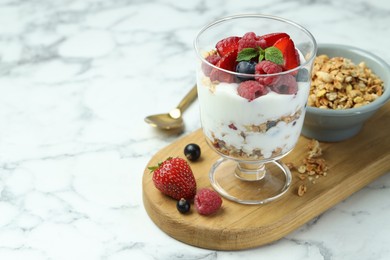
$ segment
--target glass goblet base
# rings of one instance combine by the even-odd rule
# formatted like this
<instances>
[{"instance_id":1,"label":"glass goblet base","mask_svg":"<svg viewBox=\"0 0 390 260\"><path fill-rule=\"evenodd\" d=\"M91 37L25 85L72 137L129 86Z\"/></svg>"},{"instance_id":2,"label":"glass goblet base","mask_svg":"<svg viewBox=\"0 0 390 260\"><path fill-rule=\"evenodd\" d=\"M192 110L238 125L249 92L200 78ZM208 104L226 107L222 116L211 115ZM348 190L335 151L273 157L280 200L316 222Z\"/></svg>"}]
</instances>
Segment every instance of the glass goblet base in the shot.
<instances>
[{"instance_id":1,"label":"glass goblet base","mask_svg":"<svg viewBox=\"0 0 390 260\"><path fill-rule=\"evenodd\" d=\"M245 163L223 158L221 158L213 164L209 173L211 184L218 193L225 198L242 204L264 204L276 200L286 193L291 184L292 179L290 171L286 165L279 161L269 161L265 163Z\"/></svg>"}]
</instances>

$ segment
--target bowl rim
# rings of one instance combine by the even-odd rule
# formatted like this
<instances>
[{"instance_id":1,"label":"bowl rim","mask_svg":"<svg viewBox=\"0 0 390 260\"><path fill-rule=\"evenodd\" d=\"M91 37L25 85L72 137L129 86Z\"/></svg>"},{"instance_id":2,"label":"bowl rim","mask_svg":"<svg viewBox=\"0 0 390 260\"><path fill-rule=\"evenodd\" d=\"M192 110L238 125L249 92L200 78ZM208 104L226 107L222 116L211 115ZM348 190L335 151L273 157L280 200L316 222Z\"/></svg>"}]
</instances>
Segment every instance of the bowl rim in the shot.
<instances>
[{"instance_id":1,"label":"bowl rim","mask_svg":"<svg viewBox=\"0 0 390 260\"><path fill-rule=\"evenodd\" d=\"M317 107L307 106L307 112L312 113L320 113L321 115L342 116L349 116L352 114L361 114L370 112L379 108L390 99L390 82L385 82L386 86L382 95L373 102L369 104L357 108L339 109L341 110L317 108ZM340 44L328 43L318 43L317 47L317 55L321 54L321 50L325 48L330 49L345 51L352 53L356 53L367 57L371 60L379 64L386 71L390 74L390 67L383 59L376 55L370 52L354 46Z\"/></svg>"}]
</instances>

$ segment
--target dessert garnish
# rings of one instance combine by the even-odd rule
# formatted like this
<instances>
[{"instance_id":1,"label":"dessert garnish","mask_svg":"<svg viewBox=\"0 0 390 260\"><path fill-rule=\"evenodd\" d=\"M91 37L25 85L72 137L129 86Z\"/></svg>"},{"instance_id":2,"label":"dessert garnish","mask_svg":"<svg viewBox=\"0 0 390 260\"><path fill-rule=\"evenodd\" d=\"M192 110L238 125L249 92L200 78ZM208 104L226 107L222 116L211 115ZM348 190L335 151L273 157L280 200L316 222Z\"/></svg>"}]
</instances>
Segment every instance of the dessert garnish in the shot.
<instances>
[{"instance_id":1,"label":"dessert garnish","mask_svg":"<svg viewBox=\"0 0 390 260\"><path fill-rule=\"evenodd\" d=\"M293 69L299 66L299 57L297 51L296 51L294 43L290 37L283 37L275 42L274 47L275 47L281 51L284 59L283 67L284 71Z\"/></svg>"},{"instance_id":2,"label":"dessert garnish","mask_svg":"<svg viewBox=\"0 0 390 260\"><path fill-rule=\"evenodd\" d=\"M231 36L233 37L228 37L219 41L216 45L216 49L220 57L222 57L233 51L237 51L239 46L239 42L241 39L241 37Z\"/></svg>"},{"instance_id":3,"label":"dessert garnish","mask_svg":"<svg viewBox=\"0 0 390 260\"><path fill-rule=\"evenodd\" d=\"M177 200L183 198L189 201L193 199L196 193L196 182L192 171L189 165L185 159L178 157L173 158L169 157L164 161L156 166L148 167L149 170L154 174L152 179L156 188L164 194L169 196Z\"/></svg>"},{"instance_id":4,"label":"dessert garnish","mask_svg":"<svg viewBox=\"0 0 390 260\"><path fill-rule=\"evenodd\" d=\"M217 67L225 70L232 71L235 69L237 62L236 60L237 56L237 50L234 50L221 57L221 59L214 65ZM231 83L235 81L233 75L220 70L215 68L213 68L210 74L210 80L213 81L217 81Z\"/></svg>"},{"instance_id":5,"label":"dessert garnish","mask_svg":"<svg viewBox=\"0 0 390 260\"><path fill-rule=\"evenodd\" d=\"M247 81L257 80L262 86L252 83L245 83L241 88L239 95L246 98L250 101L268 93L268 91L262 91L258 89L269 89L279 94L295 94L297 91L297 78L298 71L291 72L290 75L261 76L264 75L275 74L296 68L300 63L299 55L296 49L293 41L287 33L281 32L268 34L259 36L252 32L248 32L241 37L237 36L231 36L223 39L218 42L215 49L210 51L205 59L215 67L203 64L202 69L206 77L209 77L211 82L240 83L240 85ZM230 71L249 75L234 75L225 71ZM301 72L298 77L301 81L306 75Z\"/></svg>"},{"instance_id":6,"label":"dessert garnish","mask_svg":"<svg viewBox=\"0 0 390 260\"><path fill-rule=\"evenodd\" d=\"M237 89L239 95L251 101L261 96L266 94L268 92L266 88L261 84L257 81L253 80L248 80L250 81L245 81L240 84Z\"/></svg>"}]
</instances>

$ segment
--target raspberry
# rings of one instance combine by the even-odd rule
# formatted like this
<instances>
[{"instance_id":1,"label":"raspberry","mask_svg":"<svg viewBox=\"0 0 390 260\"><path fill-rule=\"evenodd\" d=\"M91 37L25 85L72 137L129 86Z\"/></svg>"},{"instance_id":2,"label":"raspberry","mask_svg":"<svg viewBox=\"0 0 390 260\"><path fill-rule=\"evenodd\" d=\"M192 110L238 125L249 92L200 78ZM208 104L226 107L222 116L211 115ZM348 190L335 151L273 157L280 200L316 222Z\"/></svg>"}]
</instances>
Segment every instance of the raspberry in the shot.
<instances>
[{"instance_id":1,"label":"raspberry","mask_svg":"<svg viewBox=\"0 0 390 260\"><path fill-rule=\"evenodd\" d=\"M199 190L195 196L194 201L194 203L195 207L199 214L204 215L209 215L214 213L218 211L222 204L222 200L218 193L214 191L209 189L204 188L200 190Z\"/></svg>"},{"instance_id":2,"label":"raspberry","mask_svg":"<svg viewBox=\"0 0 390 260\"><path fill-rule=\"evenodd\" d=\"M258 36L253 32L249 32L245 34L244 35L238 42L238 51L240 52L242 49L247 48L254 48L261 47L263 50L266 46L266 41L260 37Z\"/></svg>"},{"instance_id":3,"label":"raspberry","mask_svg":"<svg viewBox=\"0 0 390 260\"><path fill-rule=\"evenodd\" d=\"M215 66L222 69L230 71L234 71L235 68L237 63L236 61L237 55L237 51L232 51L227 54L220 59ZM217 81L222 82L231 83L235 81L233 74L228 73L224 71L220 70L216 68L213 68L210 74L210 80L213 81Z\"/></svg>"},{"instance_id":4,"label":"raspberry","mask_svg":"<svg viewBox=\"0 0 390 260\"><path fill-rule=\"evenodd\" d=\"M241 38L242 37L232 36L221 40L216 44L216 48L218 53L221 57L224 56L230 52L235 51L237 51L238 47L238 42Z\"/></svg>"},{"instance_id":5,"label":"raspberry","mask_svg":"<svg viewBox=\"0 0 390 260\"><path fill-rule=\"evenodd\" d=\"M295 94L298 90L298 86L295 77L290 74L285 74L287 75L283 75L279 76L274 85L272 88L273 91L280 94Z\"/></svg>"},{"instance_id":6,"label":"raspberry","mask_svg":"<svg viewBox=\"0 0 390 260\"><path fill-rule=\"evenodd\" d=\"M267 90L264 86L257 81L253 80L249 80L241 83L237 89L239 95L244 98L249 99L247 100L251 101L263 95L267 94L268 91Z\"/></svg>"},{"instance_id":7,"label":"raspberry","mask_svg":"<svg viewBox=\"0 0 390 260\"><path fill-rule=\"evenodd\" d=\"M216 65L221 58L218 55L214 54L207 57L206 56L206 61L214 65ZM209 76L213 68L213 67L208 64L203 62L202 65L202 69L205 75L205 76Z\"/></svg>"},{"instance_id":8,"label":"raspberry","mask_svg":"<svg viewBox=\"0 0 390 260\"><path fill-rule=\"evenodd\" d=\"M237 130L237 127L232 123L228 125L229 128L235 130Z\"/></svg>"},{"instance_id":9,"label":"raspberry","mask_svg":"<svg viewBox=\"0 0 390 260\"><path fill-rule=\"evenodd\" d=\"M258 63L255 68L255 74L272 74L279 73L283 71L282 67L273 62L265 60ZM259 83L267 86L268 85L272 85L275 81L277 77L275 76L269 76L265 77L255 77L255 78Z\"/></svg>"}]
</instances>

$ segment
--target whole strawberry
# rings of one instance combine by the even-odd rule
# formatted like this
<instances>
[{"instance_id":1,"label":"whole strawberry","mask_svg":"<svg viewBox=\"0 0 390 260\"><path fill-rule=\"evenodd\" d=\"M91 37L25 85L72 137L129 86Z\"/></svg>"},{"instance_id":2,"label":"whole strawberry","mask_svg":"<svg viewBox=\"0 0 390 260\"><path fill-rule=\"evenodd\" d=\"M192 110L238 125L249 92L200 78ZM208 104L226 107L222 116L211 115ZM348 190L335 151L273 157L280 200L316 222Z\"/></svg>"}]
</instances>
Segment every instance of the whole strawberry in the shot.
<instances>
[{"instance_id":1,"label":"whole strawberry","mask_svg":"<svg viewBox=\"0 0 390 260\"><path fill-rule=\"evenodd\" d=\"M213 190L207 189L208 188L203 188L198 191L195 197L194 202L195 207L199 214L204 215L210 215L218 211L220 208L222 204L222 200L218 193Z\"/></svg>"},{"instance_id":2,"label":"whole strawberry","mask_svg":"<svg viewBox=\"0 0 390 260\"><path fill-rule=\"evenodd\" d=\"M192 171L187 161L179 157L173 158L170 157L161 163L158 164L158 166L148 167L153 173L153 177L152 179L156 188L164 194L169 196L177 200L183 198L187 200L192 200L196 193L196 182Z\"/></svg>"}]
</instances>

